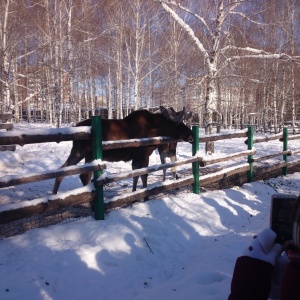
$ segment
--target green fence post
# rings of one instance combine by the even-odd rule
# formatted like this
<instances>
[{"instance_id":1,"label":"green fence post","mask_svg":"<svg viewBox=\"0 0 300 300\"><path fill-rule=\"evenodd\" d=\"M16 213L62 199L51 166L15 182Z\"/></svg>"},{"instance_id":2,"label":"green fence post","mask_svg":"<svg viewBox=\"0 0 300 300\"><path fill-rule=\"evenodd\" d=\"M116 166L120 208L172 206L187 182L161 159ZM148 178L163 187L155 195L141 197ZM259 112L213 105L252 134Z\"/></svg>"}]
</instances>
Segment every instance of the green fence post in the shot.
<instances>
[{"instance_id":1,"label":"green fence post","mask_svg":"<svg viewBox=\"0 0 300 300\"><path fill-rule=\"evenodd\" d=\"M253 155L249 155L248 157L248 161L250 168L248 172L247 170L247 182L252 182L253 180ZM248 150L252 150L253 146L253 135L254 129L253 131L253 126L248 126L248 140L247 142L248 146Z\"/></svg>"},{"instance_id":2,"label":"green fence post","mask_svg":"<svg viewBox=\"0 0 300 300\"><path fill-rule=\"evenodd\" d=\"M289 128L285 127L283 129L283 151L289 150L288 149L288 129ZM285 167L282 168L283 175L287 175L288 171L287 162L288 164L288 156L287 154L283 154L283 160L284 160L286 164Z\"/></svg>"},{"instance_id":3,"label":"green fence post","mask_svg":"<svg viewBox=\"0 0 300 300\"><path fill-rule=\"evenodd\" d=\"M101 117L99 116L92 116L91 120L92 122L92 139L93 155L93 159L102 159L102 130ZM103 189L103 185L95 186L96 190L96 200L94 204L94 216L96 220L104 220L104 204ZM101 170L94 172L94 177L93 177L95 185L98 177L104 172Z\"/></svg>"},{"instance_id":4,"label":"green fence post","mask_svg":"<svg viewBox=\"0 0 300 300\"><path fill-rule=\"evenodd\" d=\"M199 161L192 163L192 167L194 179L193 188L193 193L198 194L199 194ZM192 146L192 155L194 156L199 150L199 125L192 125L192 129L194 136L194 140Z\"/></svg>"}]
</instances>

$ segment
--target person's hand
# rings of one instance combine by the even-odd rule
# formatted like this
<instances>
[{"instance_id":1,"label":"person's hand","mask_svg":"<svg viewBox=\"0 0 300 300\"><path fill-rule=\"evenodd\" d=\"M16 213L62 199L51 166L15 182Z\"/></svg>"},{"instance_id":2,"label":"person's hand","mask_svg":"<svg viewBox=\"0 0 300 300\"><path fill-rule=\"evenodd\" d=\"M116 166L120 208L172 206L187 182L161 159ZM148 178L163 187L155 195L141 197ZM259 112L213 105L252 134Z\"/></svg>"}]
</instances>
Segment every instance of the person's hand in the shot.
<instances>
[{"instance_id":1,"label":"person's hand","mask_svg":"<svg viewBox=\"0 0 300 300\"><path fill-rule=\"evenodd\" d=\"M281 253L282 249L281 245L277 243L274 243L277 235L276 234L273 230L269 229L265 229L255 236L254 236L252 241L250 245L246 248L242 256L246 256L261 260L269 263L273 265L274 267L276 260L277 256Z\"/></svg>"},{"instance_id":2,"label":"person's hand","mask_svg":"<svg viewBox=\"0 0 300 300\"><path fill-rule=\"evenodd\" d=\"M228 300L253 299L268 299L271 288L272 280L272 276L274 269L275 262L282 249L281 245L275 243L276 233L270 229L265 229L254 237L250 245L245 250L242 256L237 259L234 270L231 286L231 293Z\"/></svg>"},{"instance_id":3,"label":"person's hand","mask_svg":"<svg viewBox=\"0 0 300 300\"><path fill-rule=\"evenodd\" d=\"M288 257L284 251L281 255L277 256L276 260L272 277L272 282L269 297L271 300L280 299L282 280L287 266L290 261Z\"/></svg>"}]
</instances>

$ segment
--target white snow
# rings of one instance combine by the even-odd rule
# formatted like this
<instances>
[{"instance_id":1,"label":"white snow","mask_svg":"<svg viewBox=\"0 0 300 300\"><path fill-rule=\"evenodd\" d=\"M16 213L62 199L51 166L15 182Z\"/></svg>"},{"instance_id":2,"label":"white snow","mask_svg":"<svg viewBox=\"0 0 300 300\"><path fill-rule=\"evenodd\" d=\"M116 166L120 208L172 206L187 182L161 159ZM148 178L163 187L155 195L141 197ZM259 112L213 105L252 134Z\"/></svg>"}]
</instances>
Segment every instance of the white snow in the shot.
<instances>
[{"instance_id":1,"label":"white snow","mask_svg":"<svg viewBox=\"0 0 300 300\"><path fill-rule=\"evenodd\" d=\"M300 188L300 173L265 181L245 184L241 187L204 192L199 195L186 191L180 193L163 195L155 200L136 204L130 207L109 212L104 221L97 221L89 217L65 224L60 224L28 231L16 236L0 240L0 299L28 300L105 299L109 300L154 299L180 299L222 300L227 299L235 261L249 243L250 237L269 226L270 196L276 192L299 194ZM35 144L17 147L15 152L0 152L0 176L9 175L25 175L54 169L62 164L68 156L71 146L70 142ZM7 205L44 197L51 194L54 179L30 184L1 189L0 194L0 205ZM215 142L216 157L247 149L243 138ZM265 155L282 150L282 143L274 140L267 143L254 144L259 156ZM130 170L131 162L107 163L105 174L121 173ZM77 176L70 176L63 181L60 192L82 187ZM178 149L178 160L191 157L191 144L180 143ZM149 180L162 180L162 170L149 175ZM150 158L150 165L159 164L159 156L155 151ZM246 158L231 160L227 167L246 162ZM299 150L299 141L290 141L290 150ZM108 196L111 189L120 189L120 185L112 184L104 189ZM31 130L34 125L20 124L18 130ZM131 189L131 179L120 184ZM204 145L200 144L199 156L204 156ZM185 166L180 166L178 170L184 170ZM277 162L283 158L278 156Z\"/></svg>"}]
</instances>

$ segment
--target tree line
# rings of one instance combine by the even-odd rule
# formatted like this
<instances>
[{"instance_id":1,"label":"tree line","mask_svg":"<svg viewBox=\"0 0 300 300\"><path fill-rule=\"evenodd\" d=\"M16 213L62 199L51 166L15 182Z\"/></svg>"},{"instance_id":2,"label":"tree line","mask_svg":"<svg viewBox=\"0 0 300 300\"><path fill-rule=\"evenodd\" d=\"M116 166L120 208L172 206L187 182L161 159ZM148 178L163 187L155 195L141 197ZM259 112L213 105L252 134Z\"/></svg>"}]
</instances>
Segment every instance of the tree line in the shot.
<instances>
[{"instance_id":1,"label":"tree line","mask_svg":"<svg viewBox=\"0 0 300 300\"><path fill-rule=\"evenodd\" d=\"M160 105L171 106L176 110L181 110L183 106L198 114L200 125L205 126L207 133L211 133L213 124L218 123L227 128L249 124L278 127L289 121L294 126L300 118L300 82L299 78L300 48L300 3L296 0L187 0L181 1L143 0L0 0L0 112L13 110L16 122L25 114L32 120L31 116L38 112L44 120L59 127L62 123L69 122L75 123L102 109L106 109L108 118L123 118L131 111L142 107L149 109Z\"/></svg>"}]
</instances>

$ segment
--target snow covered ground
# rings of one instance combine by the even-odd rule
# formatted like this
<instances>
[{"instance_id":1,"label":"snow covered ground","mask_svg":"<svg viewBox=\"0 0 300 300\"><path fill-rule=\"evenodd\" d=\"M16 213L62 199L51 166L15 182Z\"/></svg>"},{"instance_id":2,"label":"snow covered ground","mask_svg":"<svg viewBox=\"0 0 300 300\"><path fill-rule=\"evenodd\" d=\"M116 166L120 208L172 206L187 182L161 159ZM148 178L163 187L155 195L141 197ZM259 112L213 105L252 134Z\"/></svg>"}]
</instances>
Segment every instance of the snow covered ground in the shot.
<instances>
[{"instance_id":1,"label":"snow covered ground","mask_svg":"<svg viewBox=\"0 0 300 300\"><path fill-rule=\"evenodd\" d=\"M60 224L44 228L34 229L20 235L0 240L0 299L28 300L103 299L113 300L122 299L200 299L225 300L229 294L231 278L235 260L242 252L253 235L269 225L270 196L276 192L298 194L300 190L300 172L284 177L280 177L263 182L256 182L229 189L206 192L196 195L187 190L182 193L164 195L155 200L136 204L130 207L109 212L104 221L95 221L91 216L66 224ZM71 146L70 142L35 144L18 147L15 152L0 152L0 176L12 174L28 174L54 169L62 164L68 156ZM54 179L0 190L0 206L44 196L51 193ZM246 149L244 138L215 142L216 156L221 156ZM255 145L259 156L282 150L282 144L274 141ZM108 163L107 173L117 173L131 169L130 163ZM71 176L63 181L60 191L80 187L78 176ZM105 192L108 198L112 190L131 189L131 180L105 187ZM178 160L191 156L191 145L180 142L178 152ZM149 182L162 179L162 171L149 175ZM23 124L19 124L17 129L30 130L38 126ZM153 153L149 164L159 164L159 158L157 153ZM299 140L289 143L291 150L299 149ZM186 173L183 166L180 174ZM199 151L204 151L202 143Z\"/></svg>"}]
</instances>

